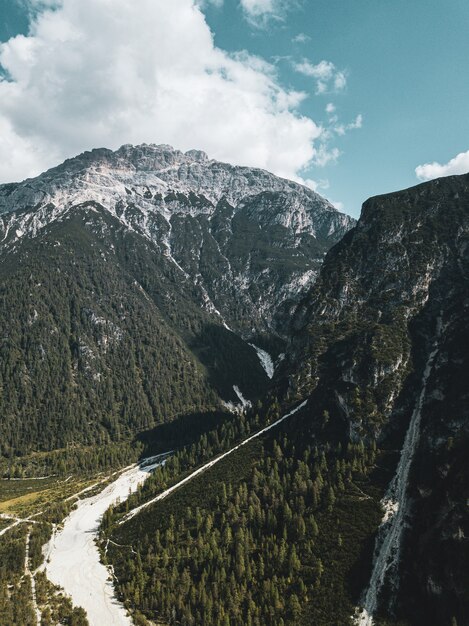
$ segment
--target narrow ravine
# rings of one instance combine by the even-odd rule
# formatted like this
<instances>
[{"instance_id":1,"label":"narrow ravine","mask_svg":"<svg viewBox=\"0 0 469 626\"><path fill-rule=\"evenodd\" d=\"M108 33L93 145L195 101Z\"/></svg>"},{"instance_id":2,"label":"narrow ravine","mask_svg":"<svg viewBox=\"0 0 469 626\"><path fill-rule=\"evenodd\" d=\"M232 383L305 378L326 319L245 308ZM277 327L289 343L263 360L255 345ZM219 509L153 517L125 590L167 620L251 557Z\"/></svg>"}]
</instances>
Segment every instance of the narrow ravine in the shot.
<instances>
[{"instance_id":1,"label":"narrow ravine","mask_svg":"<svg viewBox=\"0 0 469 626\"><path fill-rule=\"evenodd\" d=\"M398 583L398 569L403 533L406 526L406 516L409 510L408 480L412 462L420 439L420 426L422 409L427 390L427 385L438 351L438 344L441 333L441 318L437 322L437 329L434 344L426 363L422 379L422 386L406 435L396 473L388 488L382 503L384 510L383 520L376 540L372 572L369 584L364 594L361 608L355 620L358 626L372 626L374 616L378 607L379 597L385 580L390 577L392 589L397 589Z\"/></svg>"},{"instance_id":2,"label":"narrow ravine","mask_svg":"<svg viewBox=\"0 0 469 626\"><path fill-rule=\"evenodd\" d=\"M108 569L101 563L98 549L95 541L102 516L107 509L118 502L122 502L143 483L157 466L164 462L165 455L144 460L141 464L128 468L113 482L96 495L79 501L76 509L65 519L62 529L55 533L50 542L44 549L46 555L45 572L51 582L62 587L71 598L74 605L85 609L91 626L132 626L132 621L122 604L117 601Z\"/></svg>"}]
</instances>

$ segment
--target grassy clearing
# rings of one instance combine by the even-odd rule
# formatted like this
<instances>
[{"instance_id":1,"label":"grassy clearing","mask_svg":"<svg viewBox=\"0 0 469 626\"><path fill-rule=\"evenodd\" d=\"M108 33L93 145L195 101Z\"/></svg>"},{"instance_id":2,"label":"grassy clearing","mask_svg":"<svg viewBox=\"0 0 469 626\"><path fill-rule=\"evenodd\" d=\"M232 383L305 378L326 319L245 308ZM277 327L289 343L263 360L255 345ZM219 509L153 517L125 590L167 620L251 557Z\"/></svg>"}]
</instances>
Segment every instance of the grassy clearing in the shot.
<instances>
[{"instance_id":1,"label":"grassy clearing","mask_svg":"<svg viewBox=\"0 0 469 626\"><path fill-rule=\"evenodd\" d=\"M0 480L0 513L28 517L41 514L42 510L52 504L61 502L88 487L105 478L101 472L98 476L88 477L84 479L76 476L69 479L60 479L53 477L43 480L31 479L16 481ZM87 492L82 495L86 498L93 493ZM98 488L103 489L104 483Z\"/></svg>"}]
</instances>

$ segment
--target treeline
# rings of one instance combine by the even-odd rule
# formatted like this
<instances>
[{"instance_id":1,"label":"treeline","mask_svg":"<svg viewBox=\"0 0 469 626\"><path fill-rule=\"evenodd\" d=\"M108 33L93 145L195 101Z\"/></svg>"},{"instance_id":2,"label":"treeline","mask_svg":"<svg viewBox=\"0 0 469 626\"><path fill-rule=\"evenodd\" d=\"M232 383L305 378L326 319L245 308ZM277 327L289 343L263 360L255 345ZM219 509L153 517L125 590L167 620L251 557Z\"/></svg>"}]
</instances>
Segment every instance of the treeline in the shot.
<instances>
[{"instance_id":1,"label":"treeline","mask_svg":"<svg viewBox=\"0 0 469 626\"><path fill-rule=\"evenodd\" d=\"M44 572L40 572L35 575L36 581L36 593L38 605L41 613L41 626L55 626L59 624L66 626L90 626L84 609L80 607L73 607L71 599L62 592L48 580Z\"/></svg>"},{"instance_id":2,"label":"treeline","mask_svg":"<svg viewBox=\"0 0 469 626\"><path fill-rule=\"evenodd\" d=\"M32 603L30 578L24 576L24 567L26 552L26 529L21 526L10 530L0 537L0 624L16 626L36 626L36 621Z\"/></svg>"},{"instance_id":3,"label":"treeline","mask_svg":"<svg viewBox=\"0 0 469 626\"><path fill-rule=\"evenodd\" d=\"M155 305L148 302L137 288L128 282L112 263L107 264L74 251L73 255L25 261L14 272L0 272L0 325L4 331L0 340L0 430L1 454L8 456L11 449L18 455L34 450L49 450L75 444L100 445L125 438L165 420L165 415L183 413L190 407L204 407L217 401L200 366L179 337L165 322ZM51 269L60 266L60 272ZM55 253L43 248L55 257Z\"/></svg>"},{"instance_id":4,"label":"treeline","mask_svg":"<svg viewBox=\"0 0 469 626\"><path fill-rule=\"evenodd\" d=\"M58 588L48 581L44 573L36 571L43 561L42 547L51 538L52 524L59 524L72 508L73 504L57 502L50 505L41 515L39 523L23 523L0 536L0 625L5 626L36 626L37 621L33 603L31 575L26 573L26 565L34 573L37 603L41 616L41 626L55 626L59 624L66 626L89 626L84 609L74 608L70 599ZM26 564L26 548L29 540L29 558Z\"/></svg>"},{"instance_id":5,"label":"treeline","mask_svg":"<svg viewBox=\"0 0 469 626\"><path fill-rule=\"evenodd\" d=\"M72 473L77 473L84 477L103 471L120 467L136 462L144 449L144 443L137 441L110 443L106 445L86 446L76 446L50 452L33 454L22 457L0 458L0 475L4 478L22 478L42 476L51 476L64 477Z\"/></svg>"},{"instance_id":6,"label":"treeline","mask_svg":"<svg viewBox=\"0 0 469 626\"><path fill-rule=\"evenodd\" d=\"M182 286L169 262L154 248L139 238L110 229L105 244L83 225L83 218L78 215L70 221L55 225L53 233L32 240L22 239L21 252L0 260L0 435L0 457L7 458L71 446L106 445L112 442L129 440L133 435L180 416L218 407L221 398L229 397L233 384L247 383L249 391L262 392L267 379L253 350L232 333L212 323L212 319L199 305L200 295L194 285Z\"/></svg>"},{"instance_id":7,"label":"treeline","mask_svg":"<svg viewBox=\"0 0 469 626\"><path fill-rule=\"evenodd\" d=\"M37 621L33 603L31 576L25 572L26 545L28 528L26 524L9 531L0 537L0 625L5 626L37 626ZM44 573L40 572L35 574L36 598L41 615L41 626L55 626L59 624L66 626L89 626L84 610L80 608L74 608L70 599L61 592L48 581ZM30 558L29 565L31 572L38 564L37 557Z\"/></svg>"}]
</instances>

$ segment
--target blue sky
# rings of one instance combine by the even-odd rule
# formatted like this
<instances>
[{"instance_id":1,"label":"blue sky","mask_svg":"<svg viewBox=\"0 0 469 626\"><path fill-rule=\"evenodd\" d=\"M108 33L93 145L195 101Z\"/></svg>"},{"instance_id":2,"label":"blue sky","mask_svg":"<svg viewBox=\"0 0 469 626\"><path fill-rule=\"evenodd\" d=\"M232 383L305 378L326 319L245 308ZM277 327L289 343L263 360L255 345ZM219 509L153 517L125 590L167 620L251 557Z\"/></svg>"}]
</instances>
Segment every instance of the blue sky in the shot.
<instances>
[{"instance_id":1,"label":"blue sky","mask_svg":"<svg viewBox=\"0 0 469 626\"><path fill-rule=\"evenodd\" d=\"M342 93L310 97L304 104L304 111L315 119L321 119L326 102L333 102L343 119L348 120L358 113L363 114L363 126L359 131L349 134L337 144L342 153L337 163L312 172L312 177L329 179L330 189L326 192L334 199L342 201L346 209L356 215L365 197L416 184L415 167L429 161L448 161L457 154L469 150L469 3L465 0L312 0L291 11L281 23L272 22L268 29L253 29L246 26L236 2L228 0L222 10L209 9L207 16L219 46L232 50L243 47L264 57L304 57L316 62L326 58L348 72L347 87ZM288 61L278 61L278 67L284 81L290 82L298 89L311 89L303 77L292 72ZM292 43L292 39L301 32L311 37L303 44Z\"/></svg>"},{"instance_id":2,"label":"blue sky","mask_svg":"<svg viewBox=\"0 0 469 626\"><path fill-rule=\"evenodd\" d=\"M466 66L469 55L469 3L465 0L316 0L291 2L271 0L206 0L202 8L205 24L190 0L114 0L113 7L124 16L122 29L135 20L135 35L126 35L125 48L133 62L123 59L122 48L114 49L123 80L115 85L112 58L103 61L98 74L93 63L72 40L93 38L93 29L101 14L90 15L103 0L70 0L55 12L62 18L53 20L39 0L20 4L15 0L0 0L0 41L7 42L0 57L7 80L0 82L0 129L4 123L4 150L16 154L10 169L0 173L3 181L33 174L59 160L96 144L117 147L120 143L145 141L168 142L182 149L201 147L215 157L260 166L319 185L317 190L356 217L365 198L418 183L416 167L435 162L441 164L419 170L421 179L469 170L469 73ZM175 28L178 38L167 39L167 28L146 45L147 57L139 48L142 30L148 22L149 38L161 22ZM191 102L200 102L200 109L187 105L186 96L169 76L165 81L165 60L183 85L185 74ZM233 106L226 120L214 103L221 88ZM119 35L118 24L112 28L103 20L103 38L113 42ZM193 69L179 48L187 44L193 58L201 54ZM74 64L54 61L61 46ZM43 103L26 104L31 95L48 94ZM143 93L144 108L129 88L133 84ZM209 86L203 76L217 72L217 84ZM31 26L28 16L32 10L39 19ZM229 132L230 116L239 132ZM132 14L146 10L146 21ZM153 105L156 100L166 102L163 109ZM102 91L107 75L112 86ZM216 47L207 42L211 30ZM12 40L19 32L30 37ZM160 68L156 79L152 68L155 64ZM49 57L43 55L48 45L52 49ZM9 97L16 106L3 105ZM202 109L214 109L205 117ZM67 126L79 129L74 135ZM102 125L112 119L112 127Z\"/></svg>"}]
</instances>

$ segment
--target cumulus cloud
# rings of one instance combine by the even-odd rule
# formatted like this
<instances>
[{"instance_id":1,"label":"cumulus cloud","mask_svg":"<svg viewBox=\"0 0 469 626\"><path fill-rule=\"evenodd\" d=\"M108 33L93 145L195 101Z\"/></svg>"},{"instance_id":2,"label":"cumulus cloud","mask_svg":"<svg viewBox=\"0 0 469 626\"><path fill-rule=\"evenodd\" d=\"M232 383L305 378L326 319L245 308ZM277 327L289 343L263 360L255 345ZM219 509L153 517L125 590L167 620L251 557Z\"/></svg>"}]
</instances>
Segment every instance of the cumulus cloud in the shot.
<instances>
[{"instance_id":1,"label":"cumulus cloud","mask_svg":"<svg viewBox=\"0 0 469 626\"><path fill-rule=\"evenodd\" d=\"M306 95L281 87L274 67L263 60L245 53L228 54L214 45L212 34L199 7L190 0L62 0L55 10L47 9L41 0L34 0L37 12L28 36L18 36L0 46L0 62L8 78L0 79L0 181L4 182L36 174L63 159L90 148L101 146L115 148L124 143L169 143L182 150L197 148L207 151L212 158L265 168L285 177L298 178L300 172L316 159L323 162L324 147L315 147L325 131L311 119L300 114L297 107Z\"/></svg>"},{"instance_id":2,"label":"cumulus cloud","mask_svg":"<svg viewBox=\"0 0 469 626\"><path fill-rule=\"evenodd\" d=\"M446 164L441 164L437 162L423 164L418 166L415 170L418 179L423 181L445 176L469 173L469 151L460 153Z\"/></svg>"},{"instance_id":3,"label":"cumulus cloud","mask_svg":"<svg viewBox=\"0 0 469 626\"><path fill-rule=\"evenodd\" d=\"M57 164L61 158L59 154L53 150L49 153L43 145L36 145L32 140L27 137L21 136L12 126L6 118L0 115L0 183L14 181L24 178L35 173L38 173L44 169L46 165Z\"/></svg>"},{"instance_id":4,"label":"cumulus cloud","mask_svg":"<svg viewBox=\"0 0 469 626\"><path fill-rule=\"evenodd\" d=\"M316 64L311 63L308 59L303 59L303 61L293 63L294 70L316 80L316 94L324 94L334 92L339 92L345 89L347 82L346 73L342 70L338 70L332 61L323 60Z\"/></svg>"}]
</instances>

